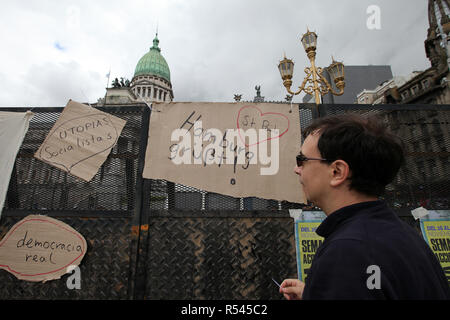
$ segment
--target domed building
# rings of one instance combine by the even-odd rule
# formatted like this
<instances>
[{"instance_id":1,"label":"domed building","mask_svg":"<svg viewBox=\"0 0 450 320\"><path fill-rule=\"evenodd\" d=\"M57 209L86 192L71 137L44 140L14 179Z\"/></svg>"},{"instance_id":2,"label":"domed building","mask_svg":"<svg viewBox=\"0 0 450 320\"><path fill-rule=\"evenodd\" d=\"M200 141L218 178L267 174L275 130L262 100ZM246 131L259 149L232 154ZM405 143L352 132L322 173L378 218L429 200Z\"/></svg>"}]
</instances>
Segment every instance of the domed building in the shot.
<instances>
[{"instance_id":1,"label":"domed building","mask_svg":"<svg viewBox=\"0 0 450 320\"><path fill-rule=\"evenodd\" d=\"M172 86L170 80L170 70L165 58L160 54L161 50L159 47L159 41L156 35L153 41L153 45L147 53L141 58L136 66L133 78L131 82L131 90L137 97L141 97L146 101L169 102L173 100L173 95Z\"/></svg>"},{"instance_id":2,"label":"domed building","mask_svg":"<svg viewBox=\"0 0 450 320\"><path fill-rule=\"evenodd\" d=\"M171 102L174 98L170 76L170 69L165 59L161 54L161 50L159 44L158 34L156 33L153 43L148 52L141 57L136 66L131 82L123 78L119 81L117 78L113 80L112 87L108 88L105 97L98 100L97 105L109 105L126 104L140 102Z\"/></svg>"}]
</instances>

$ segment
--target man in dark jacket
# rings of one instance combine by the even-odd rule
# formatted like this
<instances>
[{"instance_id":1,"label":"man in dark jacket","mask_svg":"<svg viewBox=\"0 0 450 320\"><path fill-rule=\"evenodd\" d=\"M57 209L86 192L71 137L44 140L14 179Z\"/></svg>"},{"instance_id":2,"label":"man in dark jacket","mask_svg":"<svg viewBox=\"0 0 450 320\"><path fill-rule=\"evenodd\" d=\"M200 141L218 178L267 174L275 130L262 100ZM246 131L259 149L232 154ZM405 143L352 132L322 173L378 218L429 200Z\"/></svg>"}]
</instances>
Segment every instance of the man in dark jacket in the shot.
<instances>
[{"instance_id":1,"label":"man in dark jacket","mask_svg":"<svg viewBox=\"0 0 450 320\"><path fill-rule=\"evenodd\" d=\"M311 267L304 283L297 279L285 279L281 285L280 292L288 299L450 299L449 284L439 263L426 243L415 230L400 220L394 212L383 202L378 199L387 185L394 179L404 160L403 150L401 141L389 132L378 119L347 114L319 119L306 129L304 133L305 140L297 157L297 165L294 171L298 175L307 199L323 210L327 216L315 232L326 239L317 251Z\"/></svg>"}]
</instances>

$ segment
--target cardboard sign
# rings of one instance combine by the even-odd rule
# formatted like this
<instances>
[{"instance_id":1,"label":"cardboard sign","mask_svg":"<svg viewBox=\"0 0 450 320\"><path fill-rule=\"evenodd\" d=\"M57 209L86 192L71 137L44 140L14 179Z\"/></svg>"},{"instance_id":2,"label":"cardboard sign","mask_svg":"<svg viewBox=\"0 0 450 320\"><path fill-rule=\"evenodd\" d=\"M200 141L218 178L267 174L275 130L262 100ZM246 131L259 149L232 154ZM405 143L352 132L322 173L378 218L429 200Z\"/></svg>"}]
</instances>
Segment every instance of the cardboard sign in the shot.
<instances>
[{"instance_id":1,"label":"cardboard sign","mask_svg":"<svg viewBox=\"0 0 450 320\"><path fill-rule=\"evenodd\" d=\"M5 270L15 275L18 279L36 282L58 279L66 273L70 272L73 266L78 266L86 253L87 245L84 237L68 225L58 220L46 216L38 215L30 215L25 218L14 225L8 232L0 243L0 268Z\"/></svg>"},{"instance_id":2,"label":"cardboard sign","mask_svg":"<svg viewBox=\"0 0 450 320\"><path fill-rule=\"evenodd\" d=\"M324 238L320 236L316 233L316 230L326 217L325 213L321 211L302 211L295 219L295 229L296 249L297 263L298 279L304 282L308 274L312 264L313 259L319 246L323 243Z\"/></svg>"},{"instance_id":3,"label":"cardboard sign","mask_svg":"<svg viewBox=\"0 0 450 320\"><path fill-rule=\"evenodd\" d=\"M70 100L66 106L50 132L43 143L37 151L34 156L38 159L50 164L82 179L86 181L90 181L106 159L112 148L116 144L122 130L125 125L126 121L91 107Z\"/></svg>"},{"instance_id":4,"label":"cardboard sign","mask_svg":"<svg viewBox=\"0 0 450 320\"><path fill-rule=\"evenodd\" d=\"M1 214L8 189L11 175L17 154L24 138L28 130L30 120L33 116L33 112L27 111L29 112L0 112L0 192L0 214Z\"/></svg>"},{"instance_id":5,"label":"cardboard sign","mask_svg":"<svg viewBox=\"0 0 450 320\"><path fill-rule=\"evenodd\" d=\"M296 164L295 156L299 153L301 140L298 109L290 112L290 106L285 104L257 103L167 103L163 104L154 104L150 121L149 136L143 178L162 179L208 191L238 197L256 197L301 203L305 202L304 194L297 175L293 171Z\"/></svg>"}]
</instances>

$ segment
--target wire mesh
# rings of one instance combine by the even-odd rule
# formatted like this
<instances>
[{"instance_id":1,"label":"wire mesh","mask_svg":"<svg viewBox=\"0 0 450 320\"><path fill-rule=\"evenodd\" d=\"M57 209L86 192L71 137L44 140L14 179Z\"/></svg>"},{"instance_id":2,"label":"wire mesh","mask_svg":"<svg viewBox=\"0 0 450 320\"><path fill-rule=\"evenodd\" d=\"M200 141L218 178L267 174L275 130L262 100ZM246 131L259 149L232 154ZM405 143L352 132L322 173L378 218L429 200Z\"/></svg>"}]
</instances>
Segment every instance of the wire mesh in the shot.
<instances>
[{"instance_id":1,"label":"wire mesh","mask_svg":"<svg viewBox=\"0 0 450 320\"><path fill-rule=\"evenodd\" d=\"M162 180L146 180L141 184L139 174L143 167L143 155L147 141L148 116L143 117L147 107L129 106L98 108L127 121L119 140L91 182L87 183L34 158L34 154L58 118L62 108L50 108L36 109L27 134L19 151L11 178L0 229L1 236L24 214L35 213L43 214L70 211L73 216L62 218L86 237L90 248L82 265L86 291L68 292L63 283L53 283L49 286L28 284L16 280L5 272L0 274L4 289L0 293L1 298L117 298L121 299L141 297L153 299L185 298L272 299L280 298L270 278L295 277L295 250L292 220L285 209L298 208L318 209L307 205L251 197L236 198ZM378 115L406 144L406 161L395 181L388 186L384 198L392 208L408 213L405 221L417 227L409 211L419 206L429 209L449 209L450 171L449 161L450 139L450 106L360 105L321 105L318 112L315 105L299 105L300 128L308 126L318 115L349 113L353 112ZM85 217L97 217L87 219L76 216L83 211ZM279 265L283 265L284 274L279 274ZM118 214L112 220L107 213ZM14 216L7 216L12 212L19 212Z\"/></svg>"},{"instance_id":2,"label":"wire mesh","mask_svg":"<svg viewBox=\"0 0 450 320\"><path fill-rule=\"evenodd\" d=\"M361 105L322 105L322 114L330 115L335 114L356 113L377 116L383 120L393 133L402 138L406 147L406 162L393 182L387 186L384 198L393 209L413 209L421 206L431 209L448 209L450 204L448 190L450 189L449 154L450 146L449 125L450 109L440 106L428 106L405 109L406 107L378 105L371 106ZM179 184L175 184L164 180L153 180L151 186L150 208L154 210L242 210L279 210L299 208L306 208L310 210L320 210L310 204L301 204L270 200L253 197L245 198L236 198L208 192ZM307 127L313 120L315 116L314 111L315 105L300 105L298 109L299 113L301 129Z\"/></svg>"},{"instance_id":3,"label":"wire mesh","mask_svg":"<svg viewBox=\"0 0 450 320\"><path fill-rule=\"evenodd\" d=\"M140 139L141 133L142 109L138 107L109 107L107 111L128 121L119 139L102 167L92 180L88 183L34 158L34 154L56 121L62 108L44 108L36 111L17 157L5 206L6 209L118 211L133 210L135 197L135 186L137 177L138 155L143 143ZM406 163L401 169L395 181L387 187L385 199L392 207L412 209L421 206L434 209L449 209L449 161L450 139L449 133L450 111L444 106L421 106L407 107L375 105L321 105L321 115L329 114L356 113L375 115L380 116L393 132L402 138L406 147ZM294 208L305 208L306 205L253 197L239 198L218 194L163 180L151 180L149 194L147 206L152 210L241 210L268 210L275 211ZM314 105L305 104L293 109L299 112L301 129L307 127L317 115Z\"/></svg>"},{"instance_id":4,"label":"wire mesh","mask_svg":"<svg viewBox=\"0 0 450 320\"><path fill-rule=\"evenodd\" d=\"M450 208L450 168L449 164L450 148L450 108L446 106L434 106L430 105L424 106L354 105L324 105L326 115L348 113L356 113L370 115L375 115L381 119L393 133L400 137L404 143L406 160L393 182L387 186L383 198L392 208L410 210L421 206L427 209L441 210Z\"/></svg>"},{"instance_id":5,"label":"wire mesh","mask_svg":"<svg viewBox=\"0 0 450 320\"><path fill-rule=\"evenodd\" d=\"M72 211L86 210L91 211L128 211L133 210L134 204L139 152L141 145L140 136L142 117L142 108L136 107L109 107L97 109L107 112L127 121L117 143L112 149L107 159L100 169L90 182L86 182L63 171L33 157L35 153L44 140L61 113L62 108L49 108L35 109L29 128L18 153L10 182L9 190L5 204L5 209L53 211L55 210Z\"/></svg>"}]
</instances>

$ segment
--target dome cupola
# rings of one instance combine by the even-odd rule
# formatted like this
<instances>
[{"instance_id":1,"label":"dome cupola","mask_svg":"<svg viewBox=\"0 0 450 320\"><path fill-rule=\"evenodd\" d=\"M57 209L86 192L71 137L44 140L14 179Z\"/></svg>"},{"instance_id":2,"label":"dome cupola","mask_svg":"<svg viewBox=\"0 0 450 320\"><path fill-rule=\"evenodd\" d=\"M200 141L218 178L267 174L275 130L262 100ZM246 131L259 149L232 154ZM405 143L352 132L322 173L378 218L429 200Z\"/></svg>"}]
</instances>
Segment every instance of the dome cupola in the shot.
<instances>
[{"instance_id":1,"label":"dome cupola","mask_svg":"<svg viewBox=\"0 0 450 320\"><path fill-rule=\"evenodd\" d=\"M161 50L159 47L159 42L157 34L153 40L153 45L150 49L139 61L136 66L134 76L143 75L155 75L160 77L170 82L170 70L167 63L165 59L161 54Z\"/></svg>"},{"instance_id":2,"label":"dome cupola","mask_svg":"<svg viewBox=\"0 0 450 320\"><path fill-rule=\"evenodd\" d=\"M131 82L131 89L138 99L142 99L148 102L169 102L173 100L173 92L170 77L170 70L164 57L161 55L159 45L158 33L153 40L153 45L147 53L138 61L133 78Z\"/></svg>"}]
</instances>

